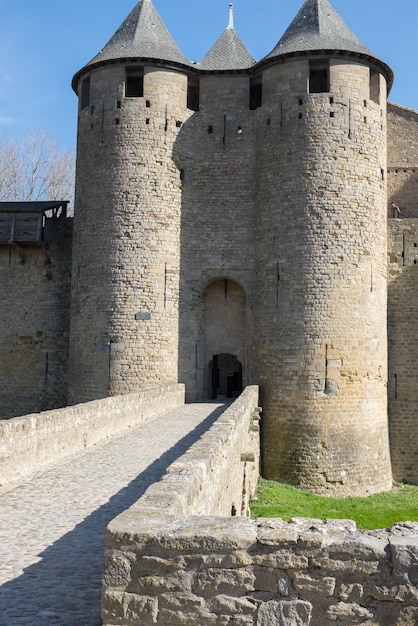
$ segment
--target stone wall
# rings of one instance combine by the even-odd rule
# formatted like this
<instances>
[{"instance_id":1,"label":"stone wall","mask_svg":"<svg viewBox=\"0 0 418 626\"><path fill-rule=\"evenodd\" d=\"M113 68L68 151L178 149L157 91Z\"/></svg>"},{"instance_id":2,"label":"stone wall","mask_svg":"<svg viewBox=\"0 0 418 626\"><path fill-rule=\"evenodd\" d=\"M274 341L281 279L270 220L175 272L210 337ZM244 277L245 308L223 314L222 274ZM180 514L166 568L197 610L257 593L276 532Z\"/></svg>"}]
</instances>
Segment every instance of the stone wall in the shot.
<instances>
[{"instance_id":1,"label":"stone wall","mask_svg":"<svg viewBox=\"0 0 418 626\"><path fill-rule=\"evenodd\" d=\"M136 561L137 557L132 551L129 538L135 542L138 530L147 528L151 531L155 520L165 523L169 520L175 521L177 516L194 515L205 516L212 515L223 516L219 522L221 527L229 516L244 516L249 514L249 499L255 492L259 475L259 424L258 387L247 387L238 399L228 408L211 428L179 459L169 467L166 474L161 481L151 486L137 503L113 520L107 530L107 551L105 559L104 588L104 619L107 624L132 623L128 621L118 621L117 616L129 620L130 609L123 616L125 600L120 588L124 586L125 575L120 571L131 567L129 559ZM168 569L157 574L160 591L171 587ZM139 604L145 601L144 610L139 619L132 614L133 623L136 619L145 620L138 623L157 623L147 621L148 598L137 597ZM166 568L172 568L166 559ZM143 576L149 576L150 572L144 572ZM173 528L173 538L177 531Z\"/></svg>"},{"instance_id":2,"label":"stone wall","mask_svg":"<svg viewBox=\"0 0 418 626\"><path fill-rule=\"evenodd\" d=\"M255 137L256 112L250 109L250 79L247 74L204 74L200 78L200 108L184 124L174 146L173 160L184 173L181 202L179 332L179 381L186 383L187 397L191 402L208 396L208 378L209 364L214 354L231 352L242 362L244 386L257 383L254 377L253 322L254 248L255 195L257 184ZM221 291L227 278L229 283L223 307L225 325L216 323L210 314L210 292L217 289L212 283L217 280ZM232 304L233 292L239 290L240 285L246 309L243 315ZM234 342L229 329L231 320L235 325ZM216 345L211 339L217 337Z\"/></svg>"},{"instance_id":3,"label":"stone wall","mask_svg":"<svg viewBox=\"0 0 418 626\"><path fill-rule=\"evenodd\" d=\"M160 482L152 486L136 504L113 520L107 528L103 576L102 615L104 626L264 626L350 626L357 623L372 626L416 626L418 617L418 523L398 524L391 529L368 532L358 531L354 522L346 520L321 520L296 518L289 523L276 519L251 520L246 516L248 496L253 492L258 472L258 430L259 416L257 387L247 389L202 438L186 454L173 464ZM241 508L235 506L241 500Z\"/></svg>"},{"instance_id":4,"label":"stone wall","mask_svg":"<svg viewBox=\"0 0 418 626\"><path fill-rule=\"evenodd\" d=\"M144 66L144 97L126 97L127 66L124 62L93 70L90 77L90 106L83 107L80 100L74 234L69 373L69 403L78 403L106 396L133 392L149 386L170 384L178 381L178 329L181 195L182 175L172 158L173 147L184 124L192 113L187 107L187 76L177 71Z\"/></svg>"},{"instance_id":5,"label":"stone wall","mask_svg":"<svg viewBox=\"0 0 418 626\"><path fill-rule=\"evenodd\" d=\"M129 531L111 524L107 539L110 548L106 555L104 575L103 615L105 626L133 625L184 626L340 626L358 624L370 626L415 626L418 622L418 524L398 524L389 531L361 532L356 530L354 522L339 520L322 521L298 518L288 524L279 519L250 520L245 518L178 517L156 514L136 519Z\"/></svg>"},{"instance_id":6,"label":"stone wall","mask_svg":"<svg viewBox=\"0 0 418 626\"><path fill-rule=\"evenodd\" d=\"M263 409L263 476L322 493L345 495L365 495L390 488L392 483L387 425L387 355L386 314L387 303L386 150L386 83L381 76L379 102L371 98L370 68L351 59L333 58L329 61L330 90L325 93L307 93L309 78L309 58L296 58L264 69L263 78L263 104L257 111L257 161L261 183L257 188L256 255L257 269L254 293L254 324L257 340L254 362L257 373Z\"/></svg>"},{"instance_id":7,"label":"stone wall","mask_svg":"<svg viewBox=\"0 0 418 626\"><path fill-rule=\"evenodd\" d=\"M418 356L417 328L418 312L418 219L391 219L389 225L388 303L388 318L389 362L388 393L391 453L394 479L418 483L418 467L416 461L418 457L418 430L417 426L418 404L417 370Z\"/></svg>"},{"instance_id":8,"label":"stone wall","mask_svg":"<svg viewBox=\"0 0 418 626\"><path fill-rule=\"evenodd\" d=\"M118 397L104 399L61 409L0 421L0 488L18 482L51 465L98 442L154 417L166 410L178 407L184 403L184 385L173 385Z\"/></svg>"},{"instance_id":9,"label":"stone wall","mask_svg":"<svg viewBox=\"0 0 418 626\"><path fill-rule=\"evenodd\" d=\"M388 192L389 208L392 201L400 207L404 216L411 217L418 217L418 112L395 104L388 104Z\"/></svg>"},{"instance_id":10,"label":"stone wall","mask_svg":"<svg viewBox=\"0 0 418 626\"><path fill-rule=\"evenodd\" d=\"M0 246L0 310L1 330L0 353L0 420L37 411L64 406L67 398L67 377L68 355L72 226L72 219L50 217L45 220L44 245Z\"/></svg>"},{"instance_id":11,"label":"stone wall","mask_svg":"<svg viewBox=\"0 0 418 626\"><path fill-rule=\"evenodd\" d=\"M418 396L416 373L416 365L418 361L417 334L418 304L418 124L418 112L396 105L388 104L388 195L389 203L394 201L401 209L403 219L390 219L388 229L388 347L389 359L388 398L391 452L394 479L418 483L418 468L415 460L418 454L417 433Z\"/></svg>"}]
</instances>

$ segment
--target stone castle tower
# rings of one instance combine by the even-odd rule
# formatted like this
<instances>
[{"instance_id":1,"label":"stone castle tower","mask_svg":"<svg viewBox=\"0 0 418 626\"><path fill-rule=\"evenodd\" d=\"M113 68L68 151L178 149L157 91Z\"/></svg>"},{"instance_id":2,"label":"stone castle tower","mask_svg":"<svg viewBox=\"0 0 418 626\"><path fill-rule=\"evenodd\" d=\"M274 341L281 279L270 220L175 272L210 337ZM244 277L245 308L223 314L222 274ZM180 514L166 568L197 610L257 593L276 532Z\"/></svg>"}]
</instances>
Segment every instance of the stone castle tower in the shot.
<instances>
[{"instance_id":1,"label":"stone castle tower","mask_svg":"<svg viewBox=\"0 0 418 626\"><path fill-rule=\"evenodd\" d=\"M158 384L185 382L189 399L237 394L245 383L260 383L263 409L264 475L320 491L362 494L390 488L392 481L387 426L387 360L386 311L387 201L386 178L387 94L393 79L392 71L357 40L327 0L307 0L272 52L259 62L254 61L235 30L232 11L227 29L200 63L190 63L179 50L150 0L141 0L101 52L74 76L73 85L79 99L76 199L73 254L69 381L69 402L79 402Z\"/></svg>"},{"instance_id":2,"label":"stone castle tower","mask_svg":"<svg viewBox=\"0 0 418 626\"><path fill-rule=\"evenodd\" d=\"M271 53L257 65L262 76L263 102L257 113L257 163L259 180L255 216L256 266L254 326L256 330L257 372L265 397L264 461L267 474L319 490L337 489L363 492L388 488L391 484L387 423L386 250L387 246L386 147L386 119L387 95L392 79L392 71L358 41L326 0L308 0Z\"/></svg>"}]
</instances>

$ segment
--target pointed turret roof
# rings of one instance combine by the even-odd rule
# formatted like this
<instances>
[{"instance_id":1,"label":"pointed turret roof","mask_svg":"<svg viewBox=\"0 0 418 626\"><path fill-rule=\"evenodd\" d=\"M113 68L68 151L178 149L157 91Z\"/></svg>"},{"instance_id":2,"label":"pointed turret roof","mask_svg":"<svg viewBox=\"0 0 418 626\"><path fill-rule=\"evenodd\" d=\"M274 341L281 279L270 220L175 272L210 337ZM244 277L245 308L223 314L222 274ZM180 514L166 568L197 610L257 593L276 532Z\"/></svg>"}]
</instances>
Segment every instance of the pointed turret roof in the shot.
<instances>
[{"instance_id":1,"label":"pointed turret roof","mask_svg":"<svg viewBox=\"0 0 418 626\"><path fill-rule=\"evenodd\" d=\"M73 80L73 87L76 88L76 83L80 75L92 67L117 60L146 58L188 66L194 65L183 55L153 4L151 0L140 0L123 23L100 52L85 66L75 76Z\"/></svg>"},{"instance_id":2,"label":"pointed turret roof","mask_svg":"<svg viewBox=\"0 0 418 626\"><path fill-rule=\"evenodd\" d=\"M242 40L234 28L233 11L233 5L229 4L229 23L226 29L211 48L202 61L197 64L197 68L207 71L227 71L248 69L255 64L255 60L249 52Z\"/></svg>"},{"instance_id":3,"label":"pointed turret roof","mask_svg":"<svg viewBox=\"0 0 418 626\"><path fill-rule=\"evenodd\" d=\"M306 0L298 13L275 47L262 61L263 62L280 57L319 52L342 52L357 56L364 57L379 64L387 77L390 85L393 81L393 74L389 67L381 61L365 46L357 38L332 6L328 0Z\"/></svg>"},{"instance_id":4,"label":"pointed turret roof","mask_svg":"<svg viewBox=\"0 0 418 626\"><path fill-rule=\"evenodd\" d=\"M295 52L315 50L339 49L371 55L373 54L361 43L327 0L306 0L302 7L276 46L266 58L270 58L274 56Z\"/></svg>"}]
</instances>

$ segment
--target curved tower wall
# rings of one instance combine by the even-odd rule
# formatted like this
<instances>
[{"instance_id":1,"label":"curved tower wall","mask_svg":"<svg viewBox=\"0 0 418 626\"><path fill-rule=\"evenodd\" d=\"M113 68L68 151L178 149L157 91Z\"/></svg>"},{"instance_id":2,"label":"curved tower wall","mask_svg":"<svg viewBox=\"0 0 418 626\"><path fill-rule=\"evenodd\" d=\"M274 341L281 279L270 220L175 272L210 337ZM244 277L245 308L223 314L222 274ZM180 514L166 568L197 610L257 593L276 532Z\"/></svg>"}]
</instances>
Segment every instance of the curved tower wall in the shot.
<instances>
[{"instance_id":1,"label":"curved tower wall","mask_svg":"<svg viewBox=\"0 0 418 626\"><path fill-rule=\"evenodd\" d=\"M172 159L173 145L184 121L191 113L187 108L187 77L178 71L144 66L143 97L126 97L126 66L120 63L94 69L90 75L88 106L80 101L77 158L77 167L70 351L69 402L74 403L114 394L126 393L140 388L177 381L179 259L180 246L181 174ZM78 94L83 93L80 80Z\"/></svg>"},{"instance_id":2,"label":"curved tower wall","mask_svg":"<svg viewBox=\"0 0 418 626\"><path fill-rule=\"evenodd\" d=\"M263 105L258 111L258 188L256 225L257 262L255 324L258 334L258 374L262 388L264 464L264 476L318 491L361 495L392 488L387 425L386 263L386 80L372 73L367 65L343 58L329 59L330 92L308 94L309 58L291 60L266 68L263 73Z\"/></svg>"}]
</instances>

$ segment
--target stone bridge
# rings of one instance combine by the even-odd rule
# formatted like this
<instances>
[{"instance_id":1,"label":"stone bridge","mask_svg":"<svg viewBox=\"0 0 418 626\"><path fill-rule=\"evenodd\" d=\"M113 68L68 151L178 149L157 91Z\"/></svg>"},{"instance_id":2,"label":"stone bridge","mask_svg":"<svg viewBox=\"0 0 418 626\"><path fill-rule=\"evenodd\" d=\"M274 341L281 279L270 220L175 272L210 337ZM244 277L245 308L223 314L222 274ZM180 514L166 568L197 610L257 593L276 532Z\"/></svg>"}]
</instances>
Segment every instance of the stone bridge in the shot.
<instances>
[{"instance_id":1,"label":"stone bridge","mask_svg":"<svg viewBox=\"0 0 418 626\"><path fill-rule=\"evenodd\" d=\"M168 387L0 422L0 508L0 626L135 626L321 626L363 624L370 626L410 626L418 624L418 524L400 524L389 530L366 533L358 532L351 521L294 520L289 525L279 520L252 520L247 517L249 498L257 483L259 462L259 427L258 388L249 386L233 404L213 402L185 405L182 385Z\"/></svg>"}]
</instances>

